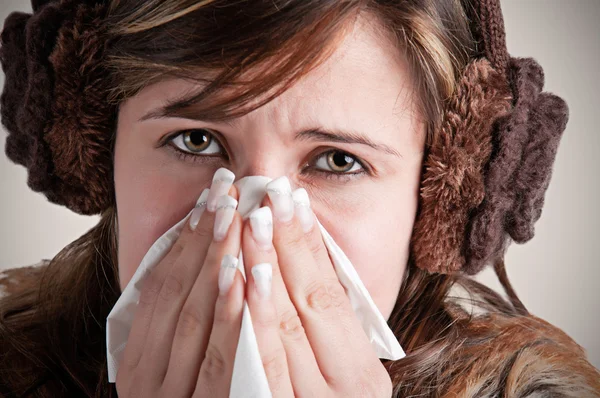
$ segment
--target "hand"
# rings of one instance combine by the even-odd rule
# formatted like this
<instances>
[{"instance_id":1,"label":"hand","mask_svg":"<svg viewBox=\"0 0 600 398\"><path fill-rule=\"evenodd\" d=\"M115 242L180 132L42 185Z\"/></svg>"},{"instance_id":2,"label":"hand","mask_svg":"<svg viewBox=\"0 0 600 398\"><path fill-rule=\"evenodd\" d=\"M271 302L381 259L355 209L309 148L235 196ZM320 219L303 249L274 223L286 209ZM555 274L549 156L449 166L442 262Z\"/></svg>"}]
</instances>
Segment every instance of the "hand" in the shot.
<instances>
[{"instance_id":1,"label":"hand","mask_svg":"<svg viewBox=\"0 0 600 398\"><path fill-rule=\"evenodd\" d=\"M306 191L299 189L293 193L297 202L295 214L289 182L284 177L271 182L267 187L270 196L265 202L268 206L257 210L250 215L250 226L245 222L242 233L242 244L247 277L246 294L263 363L273 397L313 396L320 397L391 397L392 385L389 376L370 344L337 277L310 207ZM272 216L270 208L275 217L272 233L268 226Z\"/></svg>"},{"instance_id":2,"label":"hand","mask_svg":"<svg viewBox=\"0 0 600 398\"><path fill-rule=\"evenodd\" d=\"M220 196L217 201L221 205L234 205L233 209L221 208L215 212L204 210L205 206L195 208L177 240L168 253L152 271L144 283L121 366L116 377L116 388L120 397L138 396L143 397L226 397L229 393L232 370L240 329L244 295L244 284L242 276L236 268L240 245L242 222L240 215L235 209L237 193L234 187L213 182L208 200L208 208L213 210L219 191L223 194L229 190L232 196ZM189 221L198 222L194 230ZM227 218L232 219L227 231Z\"/></svg>"}]
</instances>

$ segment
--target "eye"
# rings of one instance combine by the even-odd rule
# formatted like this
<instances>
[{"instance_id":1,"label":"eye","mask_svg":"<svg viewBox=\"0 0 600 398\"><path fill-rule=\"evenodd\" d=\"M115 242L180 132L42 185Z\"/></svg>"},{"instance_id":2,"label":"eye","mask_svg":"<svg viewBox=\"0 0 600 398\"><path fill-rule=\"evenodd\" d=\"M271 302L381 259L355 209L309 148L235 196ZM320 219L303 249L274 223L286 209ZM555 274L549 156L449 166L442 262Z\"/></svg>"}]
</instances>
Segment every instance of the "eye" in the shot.
<instances>
[{"instance_id":1,"label":"eye","mask_svg":"<svg viewBox=\"0 0 600 398\"><path fill-rule=\"evenodd\" d=\"M331 171L337 173L342 173L353 174L353 172L359 172L363 167L360 162L356 160L353 156L338 150L331 150L333 151L326 152L319 156L317 160L314 164L315 168L326 171Z\"/></svg>"},{"instance_id":2,"label":"eye","mask_svg":"<svg viewBox=\"0 0 600 398\"><path fill-rule=\"evenodd\" d=\"M204 129L193 129L182 131L170 140L178 149L186 153L194 154L209 155L219 154L223 152L222 146L218 142L211 133Z\"/></svg>"}]
</instances>

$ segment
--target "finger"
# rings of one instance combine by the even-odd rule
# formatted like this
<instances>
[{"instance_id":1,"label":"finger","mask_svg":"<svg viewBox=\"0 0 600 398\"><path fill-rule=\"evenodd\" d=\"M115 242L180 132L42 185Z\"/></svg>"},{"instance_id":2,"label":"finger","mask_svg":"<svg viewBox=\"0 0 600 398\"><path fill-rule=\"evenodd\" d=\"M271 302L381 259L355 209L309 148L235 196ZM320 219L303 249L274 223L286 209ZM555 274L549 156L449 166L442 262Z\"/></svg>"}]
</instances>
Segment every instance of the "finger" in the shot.
<instances>
[{"instance_id":1,"label":"finger","mask_svg":"<svg viewBox=\"0 0 600 398\"><path fill-rule=\"evenodd\" d=\"M235 257L239 254L242 222L241 217L235 209L237 202L231 197L225 196L219 199L214 228L215 230L222 229L227 233L221 241L215 236L208 250L204 264L180 312L173 341L165 383L176 387L183 380L193 380L195 385L202 358L208 343L213 322L215 303L218 293L218 277L222 258L226 255ZM221 226L229 222L230 226Z\"/></svg>"},{"instance_id":2,"label":"finger","mask_svg":"<svg viewBox=\"0 0 600 398\"><path fill-rule=\"evenodd\" d=\"M292 191L292 197L294 205L295 216L300 224L304 233L304 237L310 251L321 274L324 279L333 279L338 280L336 272L324 243L322 235L310 206L310 200L307 192L303 187Z\"/></svg>"},{"instance_id":3,"label":"finger","mask_svg":"<svg viewBox=\"0 0 600 398\"><path fill-rule=\"evenodd\" d=\"M282 216L286 219L292 217L296 217L305 235L305 239L318 267L320 272L324 278L329 279L329 278L338 280L336 272L326 247L320 230L317 224L316 219L310 207L310 200L307 191L303 188L298 188L291 193L293 204L288 206L290 208L289 212L293 211L292 215ZM263 201L263 205L274 209L274 205L267 194ZM287 191L287 185L282 188ZM289 199L282 198L284 201ZM279 187L274 190L279 190Z\"/></svg>"},{"instance_id":4,"label":"finger","mask_svg":"<svg viewBox=\"0 0 600 398\"><path fill-rule=\"evenodd\" d=\"M218 284L219 292L214 311L214 320L205 354L201 357L202 363L200 369L197 373L197 380L193 397L224 397L229 396L232 374L241 325L244 294L244 284L242 275L237 269L237 257L225 254L219 271Z\"/></svg>"},{"instance_id":5,"label":"finger","mask_svg":"<svg viewBox=\"0 0 600 398\"><path fill-rule=\"evenodd\" d=\"M145 367L149 367L155 370L159 368L156 364L164 364L161 374L153 374L154 379L162 381L165 375L175 332L182 308L204 263L212 241L218 215L208 209L208 200L212 197L209 191L205 210L201 208L193 210L201 214L198 223L194 225L197 218L192 211L187 228L188 238L184 243L184 247L181 254L170 268L170 272L166 276L156 299L153 318L148 331L142 357ZM220 189L225 188L219 179L215 185ZM225 169L220 169L215 173L215 177L219 176L221 170L229 171ZM228 189L235 190L230 184ZM226 195L220 198L229 198Z\"/></svg>"},{"instance_id":6,"label":"finger","mask_svg":"<svg viewBox=\"0 0 600 398\"><path fill-rule=\"evenodd\" d=\"M214 174L211 186L211 191L207 199L207 209L211 212L215 212L217 205L217 201L221 196L226 195L229 191L234 181L235 177L234 173L229 170L225 168L219 168Z\"/></svg>"},{"instance_id":7,"label":"finger","mask_svg":"<svg viewBox=\"0 0 600 398\"><path fill-rule=\"evenodd\" d=\"M343 288L334 272L323 272L333 268L330 259L319 254L320 238L304 232L298 217L294 217L294 208L291 189L286 176L272 181L266 186L269 198L274 208L273 213L280 215L274 219L274 235L273 242L277 252L282 276L290 297L299 314L320 369L328 384L347 382L355 373L357 359L360 358L361 364L366 364L370 360L379 363L379 359L374 353L358 319L354 313ZM321 264L316 263L315 257L320 258ZM316 241L309 241L310 237Z\"/></svg>"},{"instance_id":8,"label":"finger","mask_svg":"<svg viewBox=\"0 0 600 398\"><path fill-rule=\"evenodd\" d=\"M132 323L132 327L129 335L122 366L124 370L131 370L138 366L144 350L154 313L157 300L163 287L164 282L184 250L187 242L194 239L201 248L206 242L202 239L205 234L204 229L200 228L195 231L191 228L189 222L193 219L199 220L204 216L201 226L212 222L210 214L205 214L205 203L208 196L209 190L205 189L200 196L195 207L189 214L181 232L163 259L157 264L144 281L139 300ZM198 253L200 256L203 250L199 249ZM196 269L190 269L192 273Z\"/></svg>"},{"instance_id":9,"label":"finger","mask_svg":"<svg viewBox=\"0 0 600 398\"><path fill-rule=\"evenodd\" d=\"M185 299L191 287L199 272L212 238L212 233L215 213L206 210L206 203L210 195L210 190L204 190L195 207L188 217L180 234L163 260L158 263L144 283L136 311L137 323L135 317L132 326L132 331L128 339L129 360L124 361L129 364L130 369L135 367L140 363L142 356L151 356L151 361L142 362L163 373L158 375L152 374L154 381L161 381L167 366L161 368L155 364L166 363L171 345L165 344L163 340L172 336L178 314ZM230 190L237 195L237 190L230 185ZM224 189L221 183L218 188ZM159 316L155 317L158 312Z\"/></svg>"},{"instance_id":10,"label":"finger","mask_svg":"<svg viewBox=\"0 0 600 398\"><path fill-rule=\"evenodd\" d=\"M250 218L253 228L248 223L244 225L243 233L249 241L247 247L244 251L244 258L245 264L250 270L248 281L246 287L246 294L261 357L271 392L274 397L287 397L294 396L284 347L279 334L279 322L276 309L271 297L272 285L272 262L276 262L276 257L272 243L272 216L269 207L264 207L251 213ZM257 240L261 241L260 247L256 245L257 241L251 237L251 230L255 231Z\"/></svg>"},{"instance_id":11,"label":"finger","mask_svg":"<svg viewBox=\"0 0 600 398\"><path fill-rule=\"evenodd\" d=\"M290 387L298 396L323 396L326 386L325 381L318 368L315 357L296 311L289 297L279 271L277 255L272 244L272 216L269 207L264 207L249 214L249 222L244 225L242 236L242 244L246 274L254 276L248 278L246 289L249 308L251 313L260 352L271 390L275 396L294 396L289 393ZM266 301L260 299L254 277L257 271L253 271L252 265L270 263L272 277L270 298ZM289 382L285 376L289 373Z\"/></svg>"}]
</instances>

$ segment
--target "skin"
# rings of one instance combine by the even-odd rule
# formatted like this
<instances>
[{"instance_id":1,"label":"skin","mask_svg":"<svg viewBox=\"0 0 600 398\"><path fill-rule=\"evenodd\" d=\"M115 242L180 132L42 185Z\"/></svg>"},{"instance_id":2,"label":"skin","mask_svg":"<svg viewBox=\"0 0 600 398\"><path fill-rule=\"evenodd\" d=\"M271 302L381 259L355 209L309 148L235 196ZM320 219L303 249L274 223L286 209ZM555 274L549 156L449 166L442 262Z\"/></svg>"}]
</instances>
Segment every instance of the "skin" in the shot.
<instances>
[{"instance_id":1,"label":"skin","mask_svg":"<svg viewBox=\"0 0 600 398\"><path fill-rule=\"evenodd\" d=\"M237 179L251 175L288 176L293 189L303 187L308 191L313 212L350 259L384 317L388 318L395 302L408 259L410 238L417 209L419 183L425 135L425 128L411 99L415 95L406 62L399 56L400 51L378 33L378 26L361 17L326 62L310 72L275 100L229 124L212 123L176 118L137 120L142 116L192 88L189 82L173 79L151 85L120 105L114 161L114 176L118 217L119 271L121 290L129 282L141 260L154 241L188 213L204 188L209 187L215 170L223 166L234 172ZM173 132L187 129L207 129L218 132L226 142L228 158L212 155L199 161L181 159L171 146L156 147L160 140ZM397 152L399 156L361 144L295 138L296 132L311 127L354 131L376 143L384 145ZM348 178L327 178L327 172L333 173L325 153L331 150L344 151L367 166L367 173ZM362 170L357 164L352 172Z\"/></svg>"},{"instance_id":2,"label":"skin","mask_svg":"<svg viewBox=\"0 0 600 398\"><path fill-rule=\"evenodd\" d=\"M349 257L383 315L389 318L405 270L417 204L425 131L411 100L414 94L406 65L398 56L399 52L377 32L376 24L359 18L332 57L272 102L226 125L171 118L139 120L142 116L192 88L183 80L167 80L148 87L120 107L115 156L115 184L117 203L120 283L123 290L152 243L193 208L201 192L211 184L215 170L224 166L239 177L261 175L290 181L292 189L305 188L312 203L307 217L301 219L299 206L285 217L281 201L291 201L291 193L265 197L262 210L274 216L264 240L250 220L243 221L237 211L200 206L189 216L199 224L188 223L168 252L145 279L116 382L119 396L177 396L208 397L229 395L244 296L247 300L269 389L274 397L305 396L333 397L362 396L390 397L393 383L370 344L336 276L315 221L315 215ZM300 138L296 132L310 128L353 131L379 146ZM210 129L228 154L221 157L218 141L208 146L176 139L161 147L162 139L187 129ZM236 267L224 268L222 261L234 257L243 249L247 284ZM226 211L234 212L223 238L216 238ZM349 154L349 158L331 161L326 154L334 150ZM193 162L178 156L175 147L192 154ZM237 198L237 188L228 186L230 196ZM260 279L259 268L268 276Z\"/></svg>"}]
</instances>

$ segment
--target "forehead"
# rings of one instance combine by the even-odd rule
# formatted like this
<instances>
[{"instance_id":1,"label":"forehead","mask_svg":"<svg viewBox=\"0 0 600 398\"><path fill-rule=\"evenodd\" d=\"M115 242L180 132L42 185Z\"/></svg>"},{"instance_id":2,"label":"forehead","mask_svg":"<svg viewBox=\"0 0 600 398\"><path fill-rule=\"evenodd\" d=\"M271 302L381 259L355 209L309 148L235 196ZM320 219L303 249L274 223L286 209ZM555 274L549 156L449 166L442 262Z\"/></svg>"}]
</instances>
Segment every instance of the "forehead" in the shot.
<instances>
[{"instance_id":1,"label":"forehead","mask_svg":"<svg viewBox=\"0 0 600 398\"><path fill-rule=\"evenodd\" d=\"M339 128L341 123L359 130L373 131L377 127L385 128L390 123L397 124L403 120L406 124L417 113L412 100L414 90L406 61L401 55L401 50L395 46L389 36L373 18L359 17L352 24L329 58L301 78L285 92L260 108L233 120L233 124L244 123L257 119L268 120L272 123L287 122L295 126L316 124L328 128ZM135 108L141 112L163 105L169 100L175 99L192 92L197 92L200 86L181 79L171 79L148 87L137 94ZM373 121L377 121L377 126L373 126Z\"/></svg>"},{"instance_id":2,"label":"forehead","mask_svg":"<svg viewBox=\"0 0 600 398\"><path fill-rule=\"evenodd\" d=\"M400 51L382 31L382 27L372 20L364 18L357 20L353 27L340 43L329 59L306 75L287 91L273 101L270 112L277 113L278 109L285 109L293 119L301 119L315 115L319 116L318 123L324 123L323 119L340 120L352 120L366 116L386 121L392 117L402 117L402 113L415 113L411 101L413 89L407 62L400 56ZM277 106L287 103L291 106Z\"/></svg>"}]
</instances>

